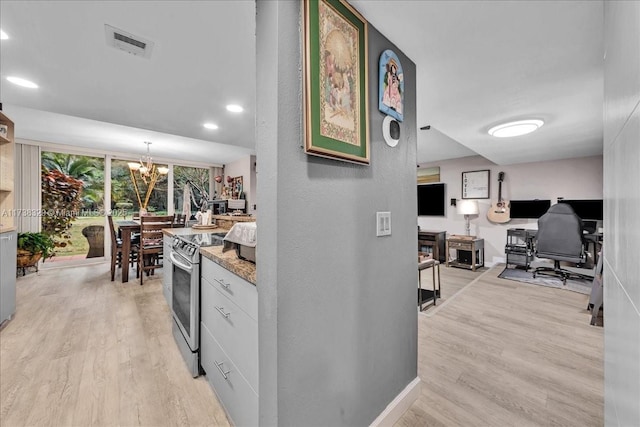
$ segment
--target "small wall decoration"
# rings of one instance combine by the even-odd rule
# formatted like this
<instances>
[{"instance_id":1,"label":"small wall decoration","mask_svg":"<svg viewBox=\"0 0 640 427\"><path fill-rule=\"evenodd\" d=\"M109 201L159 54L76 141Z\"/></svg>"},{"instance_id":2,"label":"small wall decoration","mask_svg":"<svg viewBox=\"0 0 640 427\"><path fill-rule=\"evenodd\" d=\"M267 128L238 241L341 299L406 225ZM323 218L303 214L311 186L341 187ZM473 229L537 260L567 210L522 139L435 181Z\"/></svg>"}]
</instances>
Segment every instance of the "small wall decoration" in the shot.
<instances>
[{"instance_id":1,"label":"small wall decoration","mask_svg":"<svg viewBox=\"0 0 640 427\"><path fill-rule=\"evenodd\" d=\"M232 179L231 190L231 195L232 199L238 199L243 191L243 176L239 176Z\"/></svg>"},{"instance_id":2,"label":"small wall decoration","mask_svg":"<svg viewBox=\"0 0 640 427\"><path fill-rule=\"evenodd\" d=\"M420 184L440 182L440 168L436 166L437 167L423 168L417 168L417 183Z\"/></svg>"},{"instance_id":3,"label":"small wall decoration","mask_svg":"<svg viewBox=\"0 0 640 427\"><path fill-rule=\"evenodd\" d=\"M487 199L490 197L489 193L490 189L489 188L490 170L479 170L477 171L462 172L462 199Z\"/></svg>"},{"instance_id":4,"label":"small wall decoration","mask_svg":"<svg viewBox=\"0 0 640 427\"><path fill-rule=\"evenodd\" d=\"M395 53L391 50L386 50L380 55L379 68L379 110L384 113L393 117L401 123L403 120L404 88L404 79L402 67L399 59Z\"/></svg>"},{"instance_id":5,"label":"small wall decoration","mask_svg":"<svg viewBox=\"0 0 640 427\"><path fill-rule=\"evenodd\" d=\"M367 23L361 15L347 3L340 0L319 0L315 1L304 1L305 25L304 71L305 75L305 153L358 163L369 164L370 153L369 142L367 56Z\"/></svg>"}]
</instances>

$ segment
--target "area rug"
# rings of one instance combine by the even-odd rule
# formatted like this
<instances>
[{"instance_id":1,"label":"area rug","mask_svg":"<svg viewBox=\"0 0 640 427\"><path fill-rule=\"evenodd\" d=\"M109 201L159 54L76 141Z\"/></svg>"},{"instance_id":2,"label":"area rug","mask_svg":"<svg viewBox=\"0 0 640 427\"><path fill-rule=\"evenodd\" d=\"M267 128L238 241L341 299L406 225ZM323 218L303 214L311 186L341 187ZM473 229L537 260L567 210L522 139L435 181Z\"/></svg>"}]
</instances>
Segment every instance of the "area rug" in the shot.
<instances>
[{"instance_id":1,"label":"area rug","mask_svg":"<svg viewBox=\"0 0 640 427\"><path fill-rule=\"evenodd\" d=\"M567 279L566 285L563 285L562 279L550 276L542 275L538 275L533 279L533 272L536 268L532 268L527 271L523 269L511 268L505 268L502 273L497 277L537 285L565 289L576 292L589 295L591 292L592 280L571 279Z\"/></svg>"}]
</instances>

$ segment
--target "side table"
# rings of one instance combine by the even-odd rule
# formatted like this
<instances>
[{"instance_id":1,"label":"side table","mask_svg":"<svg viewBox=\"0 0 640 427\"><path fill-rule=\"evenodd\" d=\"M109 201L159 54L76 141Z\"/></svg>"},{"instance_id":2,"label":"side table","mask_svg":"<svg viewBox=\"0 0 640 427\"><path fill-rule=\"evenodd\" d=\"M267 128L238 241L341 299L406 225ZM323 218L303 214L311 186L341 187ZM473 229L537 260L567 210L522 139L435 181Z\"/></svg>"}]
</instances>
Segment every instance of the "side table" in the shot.
<instances>
[{"instance_id":1,"label":"side table","mask_svg":"<svg viewBox=\"0 0 640 427\"><path fill-rule=\"evenodd\" d=\"M432 301L435 307L437 299L440 297L440 262L433 259L428 259L418 263L419 278L418 299L418 304L420 307L420 311L424 310L423 304ZM432 268L433 290L426 289L422 289L421 275L423 270ZM437 269L437 285L436 282L436 267Z\"/></svg>"},{"instance_id":2,"label":"side table","mask_svg":"<svg viewBox=\"0 0 640 427\"><path fill-rule=\"evenodd\" d=\"M440 231L420 230L418 233L418 251L420 252L432 254L432 258L441 262L445 262L445 247L446 231Z\"/></svg>"},{"instance_id":3,"label":"side table","mask_svg":"<svg viewBox=\"0 0 640 427\"><path fill-rule=\"evenodd\" d=\"M446 265L447 267L451 266L470 269L474 271L478 268L484 266L484 239L477 238L474 236L463 236L453 235L447 240L446 251ZM450 254L452 249L456 251L456 257L452 260Z\"/></svg>"}]
</instances>

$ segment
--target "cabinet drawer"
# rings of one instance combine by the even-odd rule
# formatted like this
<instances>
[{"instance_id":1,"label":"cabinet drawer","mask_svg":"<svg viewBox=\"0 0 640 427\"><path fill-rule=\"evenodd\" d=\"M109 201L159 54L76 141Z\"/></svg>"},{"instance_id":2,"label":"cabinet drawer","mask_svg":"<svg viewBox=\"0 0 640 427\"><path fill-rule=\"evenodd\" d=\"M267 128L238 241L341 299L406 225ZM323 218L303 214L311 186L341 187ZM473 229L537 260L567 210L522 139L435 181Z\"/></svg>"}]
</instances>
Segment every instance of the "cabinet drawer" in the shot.
<instances>
[{"instance_id":1,"label":"cabinet drawer","mask_svg":"<svg viewBox=\"0 0 640 427\"><path fill-rule=\"evenodd\" d=\"M453 242L449 242L449 248L451 249L472 250L473 243Z\"/></svg>"},{"instance_id":2,"label":"cabinet drawer","mask_svg":"<svg viewBox=\"0 0 640 427\"><path fill-rule=\"evenodd\" d=\"M203 322L200 329L201 333L201 363L206 373L207 380L219 398L233 424L237 426L258 426L258 396L248 383Z\"/></svg>"},{"instance_id":3,"label":"cabinet drawer","mask_svg":"<svg viewBox=\"0 0 640 427\"><path fill-rule=\"evenodd\" d=\"M250 283L212 261L202 256L201 271L202 282L206 281L220 291L241 308L252 318L257 321L258 317L258 298L256 286Z\"/></svg>"},{"instance_id":4,"label":"cabinet drawer","mask_svg":"<svg viewBox=\"0 0 640 427\"><path fill-rule=\"evenodd\" d=\"M252 387L257 391L258 379L258 329L257 322L251 318L225 295L211 284L206 281L202 281L201 290L201 309L202 323L206 325L208 329L242 373Z\"/></svg>"}]
</instances>

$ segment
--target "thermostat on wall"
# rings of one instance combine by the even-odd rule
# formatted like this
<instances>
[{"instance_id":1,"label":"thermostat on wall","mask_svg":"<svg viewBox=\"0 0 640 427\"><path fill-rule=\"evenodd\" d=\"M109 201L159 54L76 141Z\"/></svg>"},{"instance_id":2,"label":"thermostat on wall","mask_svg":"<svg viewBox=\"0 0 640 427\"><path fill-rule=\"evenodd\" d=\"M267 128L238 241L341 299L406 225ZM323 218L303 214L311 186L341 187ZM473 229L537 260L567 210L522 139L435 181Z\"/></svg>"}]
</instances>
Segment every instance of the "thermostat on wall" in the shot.
<instances>
[{"instance_id":1,"label":"thermostat on wall","mask_svg":"<svg viewBox=\"0 0 640 427\"><path fill-rule=\"evenodd\" d=\"M383 135L384 139L388 146L393 147L397 146L400 138L400 127L399 122L392 117L388 115L384 118L382 127Z\"/></svg>"}]
</instances>

